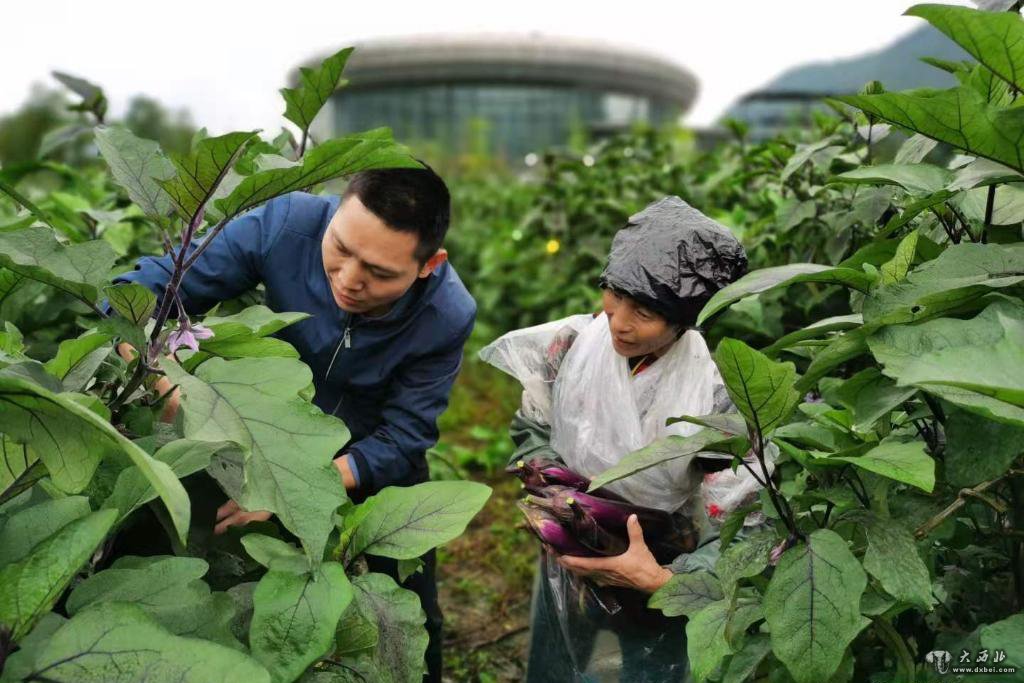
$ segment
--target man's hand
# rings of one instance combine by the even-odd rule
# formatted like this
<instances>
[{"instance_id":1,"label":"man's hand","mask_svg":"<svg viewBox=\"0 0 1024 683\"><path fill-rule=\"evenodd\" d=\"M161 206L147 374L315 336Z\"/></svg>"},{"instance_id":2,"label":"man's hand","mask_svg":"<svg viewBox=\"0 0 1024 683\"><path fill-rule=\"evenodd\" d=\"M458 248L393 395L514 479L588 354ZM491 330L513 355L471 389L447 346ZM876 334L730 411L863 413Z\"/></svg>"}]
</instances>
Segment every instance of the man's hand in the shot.
<instances>
[{"instance_id":1,"label":"man's hand","mask_svg":"<svg viewBox=\"0 0 1024 683\"><path fill-rule=\"evenodd\" d=\"M602 558L589 558L570 556L556 556L556 561L563 567L581 576L590 578L600 585L625 587L648 593L653 593L667 582L673 573L660 565L644 542L642 530L636 515L631 515L627 522L630 544L626 552L617 556Z\"/></svg>"},{"instance_id":2,"label":"man's hand","mask_svg":"<svg viewBox=\"0 0 1024 683\"><path fill-rule=\"evenodd\" d=\"M214 528L214 534L219 535L225 533L230 526L243 526L253 521L267 521L272 515L272 513L265 511L248 512L244 510L233 500L229 500L218 508L216 515L217 524Z\"/></svg>"},{"instance_id":3,"label":"man's hand","mask_svg":"<svg viewBox=\"0 0 1024 683\"><path fill-rule=\"evenodd\" d=\"M160 376L153 385L161 397L165 396L173 387L173 393L167 396L160 418L161 422L172 423L179 408L179 401L180 391L172 385L170 381L164 376ZM117 347L118 354L126 361L131 362L138 354L135 348L126 342L121 342ZM167 357L173 360L173 356L169 355Z\"/></svg>"},{"instance_id":4,"label":"man's hand","mask_svg":"<svg viewBox=\"0 0 1024 683\"><path fill-rule=\"evenodd\" d=\"M346 454L334 459L334 464L340 475L344 486L347 491L353 491L356 487L356 483L355 478L352 472L348 454Z\"/></svg>"}]
</instances>

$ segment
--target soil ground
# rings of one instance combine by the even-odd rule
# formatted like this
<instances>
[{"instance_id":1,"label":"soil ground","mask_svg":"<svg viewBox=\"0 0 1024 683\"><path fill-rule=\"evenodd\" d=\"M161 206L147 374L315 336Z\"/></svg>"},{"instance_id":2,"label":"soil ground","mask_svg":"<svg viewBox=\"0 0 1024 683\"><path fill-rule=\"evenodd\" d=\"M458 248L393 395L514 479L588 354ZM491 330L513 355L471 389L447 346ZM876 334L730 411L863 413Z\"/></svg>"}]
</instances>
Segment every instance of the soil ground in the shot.
<instances>
[{"instance_id":1,"label":"soil ground","mask_svg":"<svg viewBox=\"0 0 1024 683\"><path fill-rule=\"evenodd\" d=\"M531 588L537 561L537 544L527 531L517 527L521 516L514 503L521 493L519 481L500 473L482 480L494 489L492 497L464 534L441 549L438 576L440 601L445 617L445 680L455 682L503 683L524 680Z\"/></svg>"}]
</instances>

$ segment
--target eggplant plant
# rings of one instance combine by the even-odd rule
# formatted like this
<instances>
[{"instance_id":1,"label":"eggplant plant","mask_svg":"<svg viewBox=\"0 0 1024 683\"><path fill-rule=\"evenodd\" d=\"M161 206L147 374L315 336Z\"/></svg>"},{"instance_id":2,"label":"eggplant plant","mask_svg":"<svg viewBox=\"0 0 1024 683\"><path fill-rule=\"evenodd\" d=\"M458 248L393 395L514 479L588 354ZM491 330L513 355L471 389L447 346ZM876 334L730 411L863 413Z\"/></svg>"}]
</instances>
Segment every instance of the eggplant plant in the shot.
<instances>
[{"instance_id":1,"label":"eggplant plant","mask_svg":"<svg viewBox=\"0 0 1024 683\"><path fill-rule=\"evenodd\" d=\"M386 575L367 571L366 554L397 559L404 577L419 569L419 556L459 535L491 494L487 486L470 482L430 482L407 488L387 488L358 505L348 500L331 459L350 436L345 424L311 404L312 374L289 344L270 336L307 315L273 311L261 305L226 307L192 321L182 307L178 289L191 266L231 220L275 197L371 168L418 165L384 128L311 144L308 126L339 84L348 49L303 72L298 87L283 89L287 118L299 127L302 141L295 146L288 131L269 141L254 131L196 136L187 155L166 155L156 143L104 122L106 98L96 86L64 74L61 79L84 98L80 110L96 118L89 127L109 172L90 175L94 195L80 196L76 212L52 211L68 198L32 197L18 187L25 173L0 171L0 192L8 198L0 240L0 293L5 321L0 354L0 677L1 681L154 682L420 681L427 638L419 598ZM160 298L137 284L109 285L128 249L116 250L106 232L121 223L174 256L171 277ZM210 540L209 519L192 519L211 500L190 500L181 479L205 470L223 492L246 509L269 509L277 521L234 530L219 544ZM164 525L173 554L143 556L119 551L124 536L146 509ZM33 306L52 300L72 314L73 332L54 339L34 330L31 345L11 319L31 319ZM163 375L182 391L180 418L170 425L159 419L164 400L153 384ZM124 342L138 351L133 361L124 361L114 348Z\"/></svg>"},{"instance_id":2,"label":"eggplant plant","mask_svg":"<svg viewBox=\"0 0 1024 683\"><path fill-rule=\"evenodd\" d=\"M636 452L590 482L596 488L666 460L689 457L711 439L741 439L738 454L752 450L755 463L736 458L763 486L760 504L734 511L719 528L721 553L713 569L678 574L651 598L650 605L672 616L685 614L690 663L696 681L792 680L798 682L939 680L941 663L1001 666L1008 681L1024 672L1024 258L1022 189L1024 182L1024 123L1018 98L1024 86L1024 20L1017 11L991 12L955 6L917 5L907 13L923 18L969 53L977 62L936 63L956 76L960 84L950 89L888 92L876 84L832 104L853 125L868 127L868 145L836 136L796 149L781 171L790 178L830 145L831 179L796 199L807 209L801 222L843 206L853 216L866 191L882 200L872 220L846 224L840 241L853 251L830 264L792 262L756 270L717 293L700 314L699 325L788 288L809 287L845 304L845 311L766 338L760 349L728 336L718 344L715 359L738 415L678 417L705 427L695 434ZM908 136L893 157L868 153L880 125ZM738 539L746 515L759 509L769 521ZM775 443L782 453L774 473L766 468L764 444ZM859 150L860 165L838 169L832 162ZM957 153L930 157L937 146Z\"/></svg>"}]
</instances>

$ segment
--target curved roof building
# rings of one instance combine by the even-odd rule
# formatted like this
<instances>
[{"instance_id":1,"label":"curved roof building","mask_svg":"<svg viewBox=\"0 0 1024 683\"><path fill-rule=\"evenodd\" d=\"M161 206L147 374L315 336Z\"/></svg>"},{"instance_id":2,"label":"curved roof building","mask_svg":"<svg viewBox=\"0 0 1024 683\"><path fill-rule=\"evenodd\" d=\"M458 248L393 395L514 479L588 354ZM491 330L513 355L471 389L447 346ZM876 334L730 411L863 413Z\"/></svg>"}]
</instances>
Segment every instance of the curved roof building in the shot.
<instances>
[{"instance_id":1,"label":"curved roof building","mask_svg":"<svg viewBox=\"0 0 1024 683\"><path fill-rule=\"evenodd\" d=\"M690 108L697 94L697 80L688 70L655 56L593 42L540 36L476 35L469 37L437 36L374 41L357 45L344 71L349 84L334 95L328 111L318 121L321 135L346 133L386 125L391 127L399 140L409 143L435 141L454 151L486 145L490 152L513 160L548 146L566 143L575 128L597 133L624 128L637 121L658 124L677 119Z\"/></svg>"}]
</instances>

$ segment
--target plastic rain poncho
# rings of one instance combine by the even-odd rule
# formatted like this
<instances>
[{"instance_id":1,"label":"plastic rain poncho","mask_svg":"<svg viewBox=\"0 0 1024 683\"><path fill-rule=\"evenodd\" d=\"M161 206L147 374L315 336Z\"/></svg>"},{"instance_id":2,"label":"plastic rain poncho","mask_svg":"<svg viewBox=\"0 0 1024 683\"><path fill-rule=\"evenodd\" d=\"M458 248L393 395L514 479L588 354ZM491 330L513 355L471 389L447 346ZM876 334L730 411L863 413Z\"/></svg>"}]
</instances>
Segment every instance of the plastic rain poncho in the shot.
<instances>
[{"instance_id":1,"label":"plastic rain poncho","mask_svg":"<svg viewBox=\"0 0 1024 683\"><path fill-rule=\"evenodd\" d=\"M590 478L617 463L621 457L666 436L693 434L700 427L684 422L666 425L667 419L681 415L703 415L733 409L703 336L696 329L687 330L662 357L634 377L626 359L613 350L607 316L578 315L506 334L481 351L481 358L519 379L524 389L519 419L549 433L550 449L570 467ZM646 606L648 595L624 588L594 590L543 553L533 604L532 639L528 681L684 681L688 667L683 619L669 619ZM629 225L617 234L601 283L631 296L673 322L690 325L709 296L742 274L747 263L743 249L727 230L674 196L655 203L630 218ZM709 522L699 501L702 477L695 463L698 456L722 457L706 453L670 461L607 486L637 504L695 517L704 532ZM699 549L680 564L689 571L702 567ZM749 486L740 468L735 484Z\"/></svg>"}]
</instances>

